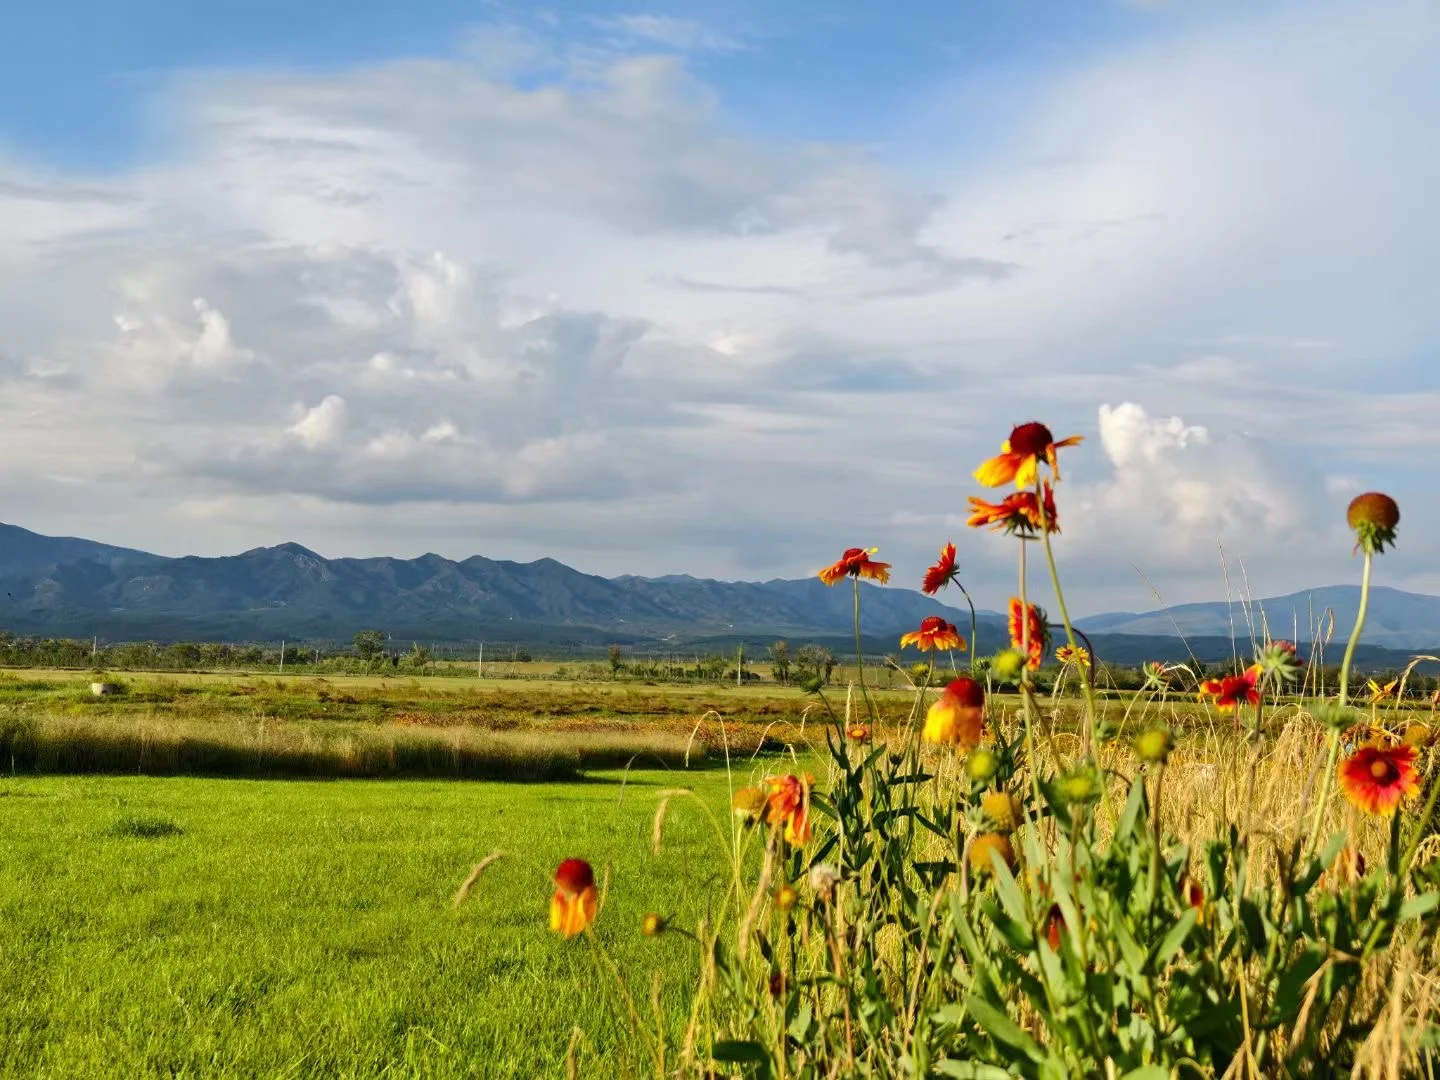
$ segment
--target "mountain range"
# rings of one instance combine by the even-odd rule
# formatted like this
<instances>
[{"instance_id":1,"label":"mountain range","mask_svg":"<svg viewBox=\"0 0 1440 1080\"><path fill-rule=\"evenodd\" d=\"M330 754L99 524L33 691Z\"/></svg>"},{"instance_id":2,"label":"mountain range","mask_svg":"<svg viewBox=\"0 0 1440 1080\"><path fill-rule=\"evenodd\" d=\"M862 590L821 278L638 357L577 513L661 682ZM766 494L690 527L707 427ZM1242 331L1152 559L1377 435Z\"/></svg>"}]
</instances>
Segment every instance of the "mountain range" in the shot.
<instances>
[{"instance_id":1,"label":"mountain range","mask_svg":"<svg viewBox=\"0 0 1440 1080\"><path fill-rule=\"evenodd\" d=\"M0 524L0 628L16 634L101 637L113 640L276 640L345 641L359 629L381 628L396 636L463 642L483 638L576 645L755 641L783 637L842 646L851 638L853 597L849 588L827 588L817 579L727 582L683 576L606 578L579 572L551 558L522 563L474 556L457 562L431 553L415 558L326 558L298 544L287 543L224 557L166 557L77 538L44 536L14 525ZM1354 617L1358 588L1332 586L1252 603L1186 604L1151 612L1101 614L1078 620L1102 657L1127 663L1150 659L1224 659L1252 636L1250 628L1268 626L1272 636L1311 640L1310 626L1321 626L1321 641L1332 610L1335 628L1326 655L1337 655ZM1412 651L1440 652L1440 598L1381 587L1373 590L1362 662L1400 665ZM862 623L868 649L894 652L896 638L928 615L941 615L968 631L969 611L947 606L910 589L863 585ZM1006 619L996 612L979 612L981 650L988 651L1006 632Z\"/></svg>"}]
</instances>

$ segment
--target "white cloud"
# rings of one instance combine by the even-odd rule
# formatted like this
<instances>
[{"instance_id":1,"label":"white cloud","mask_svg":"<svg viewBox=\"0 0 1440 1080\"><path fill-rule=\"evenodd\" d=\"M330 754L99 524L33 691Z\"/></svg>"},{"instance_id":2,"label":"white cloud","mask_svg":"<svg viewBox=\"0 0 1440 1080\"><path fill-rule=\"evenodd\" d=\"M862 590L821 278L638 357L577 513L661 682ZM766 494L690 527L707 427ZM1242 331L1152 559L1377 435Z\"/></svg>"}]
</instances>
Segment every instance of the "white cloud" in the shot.
<instances>
[{"instance_id":1,"label":"white cloud","mask_svg":"<svg viewBox=\"0 0 1440 1080\"><path fill-rule=\"evenodd\" d=\"M536 34L477 33L460 59L418 59L321 74L191 72L161 95L165 152L111 177L71 177L0 164L0 471L10 517L35 527L172 550L217 551L293 537L321 550L555 555L602 572L799 573L850 542L880 543L897 564L924 567L945 530L961 528L968 472L1016 422L1036 416L1090 441L1067 456L1062 557L1073 561L1079 609L1126 606L1139 594L1129 561L1157 570L1183 598L1215 595L1215 541L1238 547L1278 591L1349 572L1328 524L1339 484L1399 483L1408 525L1434 519L1416 456L1434 445L1435 378L1425 359L1440 343L1440 317L1426 290L1440 233L1436 32L1397 1L1385 16L1345 5L1292 8L1105 55L1029 90L996 137L951 151L957 93L914 103L929 118L920 166L907 173L853 147L755 138L730 123L721 91L696 79L681 54L724 47L701 27L644 15L614 23L585 63ZM1007 596L1011 549L966 534L961 546L987 603ZM53 483L93 485L94 500L55 500ZM1392 573L1423 573L1401 545Z\"/></svg>"}]
</instances>

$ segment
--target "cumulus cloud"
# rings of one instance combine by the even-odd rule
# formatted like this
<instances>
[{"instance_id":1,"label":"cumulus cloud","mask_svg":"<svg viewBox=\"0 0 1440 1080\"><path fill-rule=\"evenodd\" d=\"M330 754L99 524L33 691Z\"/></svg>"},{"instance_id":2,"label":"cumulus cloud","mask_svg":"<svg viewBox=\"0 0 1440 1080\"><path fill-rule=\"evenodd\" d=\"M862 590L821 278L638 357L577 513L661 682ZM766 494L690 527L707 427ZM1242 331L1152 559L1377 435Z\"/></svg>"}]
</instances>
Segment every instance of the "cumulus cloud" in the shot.
<instances>
[{"instance_id":1,"label":"cumulus cloud","mask_svg":"<svg viewBox=\"0 0 1440 1080\"><path fill-rule=\"evenodd\" d=\"M457 57L419 58L329 72L187 72L160 91L161 151L109 176L68 176L0 162L0 474L13 521L171 551L219 551L292 537L334 554L439 550L529 558L548 553L600 572L804 573L834 547L880 542L897 563L923 566L963 508L969 468L1032 414L1089 438L1066 467L1064 556L1075 561L1079 608L1123 607L1137 592L1130 561L1166 575L1185 599L1214 595L1216 538L1245 549L1278 590L1335 577L1325 514L1345 485L1391 477L1418 493L1429 478L1395 465L1434 443L1435 376L1419 361L1440 337L1440 316L1426 294L1440 162L1421 151L1436 123L1437 34L1397 4L1393 21L1340 5L1260 15L1096 57L1000 108L1016 110L993 139L949 150L963 85L915 105L934 120L909 169L852 146L755 137L730 122L721 91L697 78L688 54L727 48L704 27L644 14L614 20L582 59L536 32L480 31ZM966 539L982 600L1004 602L1012 549ZM1416 386L1378 389L1362 373L1405 365ZM53 496L74 485L94 489L86 501Z\"/></svg>"}]
</instances>

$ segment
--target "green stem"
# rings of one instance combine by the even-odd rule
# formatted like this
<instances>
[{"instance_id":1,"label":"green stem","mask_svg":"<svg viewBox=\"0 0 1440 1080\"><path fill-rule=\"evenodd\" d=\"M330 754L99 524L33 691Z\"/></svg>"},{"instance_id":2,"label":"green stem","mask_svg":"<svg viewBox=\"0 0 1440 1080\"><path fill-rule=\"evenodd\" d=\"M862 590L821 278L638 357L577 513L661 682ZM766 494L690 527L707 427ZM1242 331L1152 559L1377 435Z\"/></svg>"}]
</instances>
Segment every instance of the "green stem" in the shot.
<instances>
[{"instance_id":1,"label":"green stem","mask_svg":"<svg viewBox=\"0 0 1440 1080\"><path fill-rule=\"evenodd\" d=\"M1049 536L1049 522L1045 512L1043 481L1037 478L1035 494L1041 523L1040 534L1058 607L1071 650L1077 650L1079 646L1067 609ZM1090 757L1094 755L1093 739L1096 722L1096 710L1093 690L1088 679L1082 679L1082 689L1086 706L1086 720L1084 736L1085 754ZM1092 653L1091 660L1092 664L1096 661Z\"/></svg>"},{"instance_id":2,"label":"green stem","mask_svg":"<svg viewBox=\"0 0 1440 1080\"><path fill-rule=\"evenodd\" d=\"M1021 631L1020 651L1021 655L1020 680L1026 749L1036 810L1044 805L1038 779L1039 765L1034 732L1037 721L1029 673L1029 610L1027 590L1027 541L1023 537L1020 541L1019 572L1020 627Z\"/></svg>"},{"instance_id":3,"label":"green stem","mask_svg":"<svg viewBox=\"0 0 1440 1080\"><path fill-rule=\"evenodd\" d=\"M976 609L967 591L957 579L955 583L966 599L970 612L970 621L971 635L969 640L970 666L972 675L975 669L978 652L978 635Z\"/></svg>"},{"instance_id":4,"label":"green stem","mask_svg":"<svg viewBox=\"0 0 1440 1080\"><path fill-rule=\"evenodd\" d=\"M1367 614L1373 559L1372 553L1366 549L1363 566L1360 599L1355 623L1343 659L1340 674L1339 705L1343 708L1348 705L1349 677L1353 656L1358 644Z\"/></svg>"},{"instance_id":5,"label":"green stem","mask_svg":"<svg viewBox=\"0 0 1440 1080\"><path fill-rule=\"evenodd\" d=\"M871 699L865 684L863 673L863 650L861 633L859 579L857 575L853 580L854 590L854 631L857 661L857 680L870 717L872 722L878 722L878 718L874 704Z\"/></svg>"}]
</instances>

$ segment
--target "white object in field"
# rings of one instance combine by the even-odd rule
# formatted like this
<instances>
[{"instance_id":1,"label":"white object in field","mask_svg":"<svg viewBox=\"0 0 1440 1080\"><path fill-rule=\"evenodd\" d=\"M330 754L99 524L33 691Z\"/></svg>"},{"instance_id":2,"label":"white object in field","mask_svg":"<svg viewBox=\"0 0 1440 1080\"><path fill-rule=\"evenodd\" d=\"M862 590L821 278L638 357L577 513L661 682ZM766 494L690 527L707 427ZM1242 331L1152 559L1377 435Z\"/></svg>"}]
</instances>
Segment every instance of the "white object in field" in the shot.
<instances>
[{"instance_id":1,"label":"white object in field","mask_svg":"<svg viewBox=\"0 0 1440 1080\"><path fill-rule=\"evenodd\" d=\"M115 695L121 693L121 687L118 683L104 682L91 682L90 687L91 691L94 696L102 696Z\"/></svg>"}]
</instances>

